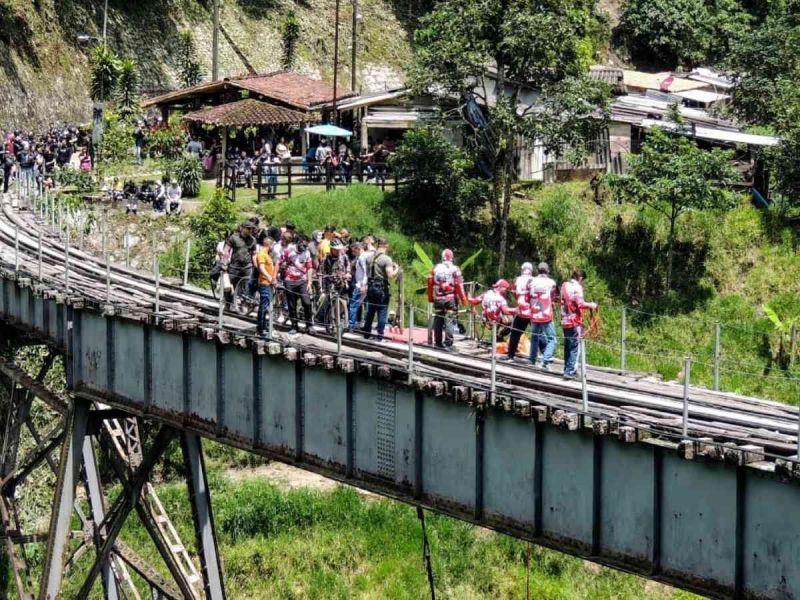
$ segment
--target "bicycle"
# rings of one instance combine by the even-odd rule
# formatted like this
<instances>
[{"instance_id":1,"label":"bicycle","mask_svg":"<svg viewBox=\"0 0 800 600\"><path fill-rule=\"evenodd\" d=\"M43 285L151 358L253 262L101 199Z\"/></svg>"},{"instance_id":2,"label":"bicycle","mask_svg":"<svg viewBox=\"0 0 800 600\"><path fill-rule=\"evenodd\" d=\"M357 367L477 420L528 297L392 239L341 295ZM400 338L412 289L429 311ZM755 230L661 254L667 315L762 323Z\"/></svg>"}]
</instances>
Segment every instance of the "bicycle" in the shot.
<instances>
[{"instance_id":1,"label":"bicycle","mask_svg":"<svg viewBox=\"0 0 800 600\"><path fill-rule=\"evenodd\" d=\"M243 317L249 316L258 309L260 302L260 296L257 289L251 294L249 293L250 281L250 277L243 277L238 280L232 292L225 292L225 306L224 310L235 313ZM216 278L213 273L210 278L212 294L215 300L219 300L219 296L222 278L224 276L221 271Z\"/></svg>"},{"instance_id":2,"label":"bicycle","mask_svg":"<svg viewBox=\"0 0 800 600\"><path fill-rule=\"evenodd\" d=\"M314 307L314 322L324 326L328 334L334 335L341 328L342 330L346 328L349 322L349 304L346 297L342 295L339 291L332 287L329 291L320 293Z\"/></svg>"}]
</instances>

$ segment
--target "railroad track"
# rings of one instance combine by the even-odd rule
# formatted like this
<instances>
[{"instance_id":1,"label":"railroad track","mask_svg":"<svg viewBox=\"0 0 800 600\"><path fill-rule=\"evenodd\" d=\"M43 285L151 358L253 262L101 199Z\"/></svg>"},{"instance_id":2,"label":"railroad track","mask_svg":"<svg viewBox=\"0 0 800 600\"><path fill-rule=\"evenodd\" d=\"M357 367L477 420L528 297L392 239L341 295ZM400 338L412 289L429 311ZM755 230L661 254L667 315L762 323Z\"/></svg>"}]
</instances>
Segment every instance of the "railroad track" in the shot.
<instances>
[{"instance_id":1,"label":"railroad track","mask_svg":"<svg viewBox=\"0 0 800 600\"><path fill-rule=\"evenodd\" d=\"M690 391L688 430L690 437L761 446L772 455L787 457L797 454L798 409L785 404L692 387ZM657 435L680 439L682 432L683 386L654 380L644 375L590 367L587 376L590 414L596 419L608 419L629 424ZM102 303L108 298L111 303L135 311L153 312L156 284L153 275L112 263L109 270L110 292L106 288L106 266L102 258L71 247L69 254L71 288ZM7 264L15 264L15 244L19 245L20 268L38 277L39 239L41 235L41 279L57 288L64 288L65 250L63 242L46 230L32 213L15 211L5 203L0 220L0 258ZM581 409L582 383L518 363L497 365L496 394L550 406L554 409L575 412ZM423 377L457 379L476 389L487 389L491 362L490 351L478 349L469 355L416 345L414 351L414 374ZM159 279L159 316L213 326L217 324L219 303L209 292L192 286L184 286L168 279ZM342 336L341 351L343 355L403 369L408 367L408 346L401 343L376 344L352 333ZM276 337L283 343L303 350L332 354L338 350L337 339L324 333L303 334L289 338L283 326L277 326ZM225 313L224 327L241 334L255 334L255 319Z\"/></svg>"}]
</instances>

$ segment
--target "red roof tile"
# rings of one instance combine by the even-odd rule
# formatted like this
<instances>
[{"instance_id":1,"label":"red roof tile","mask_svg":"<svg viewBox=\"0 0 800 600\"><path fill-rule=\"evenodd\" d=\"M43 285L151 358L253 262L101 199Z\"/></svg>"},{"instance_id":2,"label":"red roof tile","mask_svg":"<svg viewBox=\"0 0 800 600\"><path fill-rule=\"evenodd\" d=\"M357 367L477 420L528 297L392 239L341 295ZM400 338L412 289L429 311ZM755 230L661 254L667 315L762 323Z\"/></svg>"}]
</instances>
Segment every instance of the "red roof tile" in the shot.
<instances>
[{"instance_id":1,"label":"red roof tile","mask_svg":"<svg viewBox=\"0 0 800 600\"><path fill-rule=\"evenodd\" d=\"M174 91L147 99L142 103L145 107L163 104L179 103L185 100L199 96L216 94L228 86L247 90L264 98L278 102L299 110L309 111L322 104L329 103L333 101L333 88L331 84L290 71L280 71L268 74L248 76L202 83L195 86ZM350 91L339 89L337 93L337 99L347 98L356 95Z\"/></svg>"},{"instance_id":2,"label":"red roof tile","mask_svg":"<svg viewBox=\"0 0 800 600\"><path fill-rule=\"evenodd\" d=\"M331 84L290 71L285 71L258 76L253 76L230 81L235 85L266 97L289 105L298 108L309 110L315 106L333 101L333 88ZM337 92L337 98L342 98L354 95L352 92L340 89Z\"/></svg>"},{"instance_id":3,"label":"red roof tile","mask_svg":"<svg viewBox=\"0 0 800 600\"><path fill-rule=\"evenodd\" d=\"M314 120L308 113L298 111L274 105L254 99L245 99L239 101L220 105L193 112L184 116L183 120L221 127L277 126L302 124Z\"/></svg>"}]
</instances>

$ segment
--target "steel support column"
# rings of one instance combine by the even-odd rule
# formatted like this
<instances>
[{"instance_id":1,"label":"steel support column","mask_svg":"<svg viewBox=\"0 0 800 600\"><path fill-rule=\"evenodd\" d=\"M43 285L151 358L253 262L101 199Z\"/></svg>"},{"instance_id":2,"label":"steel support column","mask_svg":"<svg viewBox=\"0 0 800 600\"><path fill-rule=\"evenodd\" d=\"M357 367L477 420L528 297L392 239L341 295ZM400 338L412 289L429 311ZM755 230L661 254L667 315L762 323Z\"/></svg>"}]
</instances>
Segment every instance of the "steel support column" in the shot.
<instances>
[{"instance_id":1,"label":"steel support column","mask_svg":"<svg viewBox=\"0 0 800 600\"><path fill-rule=\"evenodd\" d=\"M76 489L82 461L83 441L87 431L90 403L81 399L76 399L67 416L65 440L62 449L49 529L50 535L48 541L43 570L39 596L41 600L54 600L59 597L63 574L63 565L67 541L69 535Z\"/></svg>"},{"instance_id":2,"label":"steel support column","mask_svg":"<svg viewBox=\"0 0 800 600\"><path fill-rule=\"evenodd\" d=\"M84 483L93 521L95 525L93 529L95 546L98 551L106 534L105 529L101 529L100 525L105 521L105 506L92 438L88 435L83 438L82 448L84 477ZM112 562L110 557L102 563L102 577L106 600L119 600L119 591L112 567Z\"/></svg>"},{"instance_id":3,"label":"steel support column","mask_svg":"<svg viewBox=\"0 0 800 600\"><path fill-rule=\"evenodd\" d=\"M200 437L192 433L182 432L181 437L183 452L188 478L189 495L191 504L201 562L205 593L207 600L225 600L225 594L214 523L210 493L208 486Z\"/></svg>"}]
</instances>

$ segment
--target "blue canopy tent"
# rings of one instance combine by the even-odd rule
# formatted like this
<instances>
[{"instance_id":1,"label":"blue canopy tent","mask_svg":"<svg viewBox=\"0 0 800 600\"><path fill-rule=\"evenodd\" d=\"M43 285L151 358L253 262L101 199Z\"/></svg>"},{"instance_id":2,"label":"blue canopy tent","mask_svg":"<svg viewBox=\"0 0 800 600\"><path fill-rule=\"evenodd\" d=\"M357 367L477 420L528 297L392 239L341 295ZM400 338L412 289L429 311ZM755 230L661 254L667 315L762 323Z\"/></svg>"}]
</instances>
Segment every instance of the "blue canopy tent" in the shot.
<instances>
[{"instance_id":1,"label":"blue canopy tent","mask_svg":"<svg viewBox=\"0 0 800 600\"><path fill-rule=\"evenodd\" d=\"M309 134L313 134L325 137L352 137L354 132L329 124L323 124L305 128L305 132Z\"/></svg>"}]
</instances>

